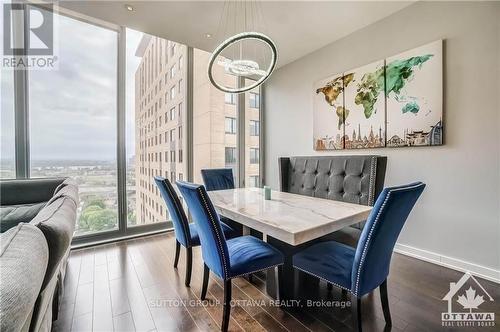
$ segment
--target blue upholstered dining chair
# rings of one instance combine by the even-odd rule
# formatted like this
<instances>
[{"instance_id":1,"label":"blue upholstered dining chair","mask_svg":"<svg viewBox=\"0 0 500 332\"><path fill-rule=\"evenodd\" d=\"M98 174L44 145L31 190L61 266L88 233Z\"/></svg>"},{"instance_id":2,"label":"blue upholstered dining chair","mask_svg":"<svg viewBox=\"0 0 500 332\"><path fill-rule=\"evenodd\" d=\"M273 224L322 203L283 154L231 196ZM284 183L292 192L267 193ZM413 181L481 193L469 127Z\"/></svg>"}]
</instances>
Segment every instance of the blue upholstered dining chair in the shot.
<instances>
[{"instance_id":1,"label":"blue upholstered dining chair","mask_svg":"<svg viewBox=\"0 0 500 332\"><path fill-rule=\"evenodd\" d=\"M299 270L319 278L341 288L343 292L350 292L352 309L354 330L361 331L361 297L379 287L384 316L387 325L392 326L387 291L387 278L393 249L401 230L409 214L425 187L425 183L418 182L396 187L385 188L379 196L368 218L359 240L357 249L334 241L327 241L316 244L294 255L293 260L297 282Z\"/></svg>"},{"instance_id":2,"label":"blue upholstered dining chair","mask_svg":"<svg viewBox=\"0 0 500 332\"><path fill-rule=\"evenodd\" d=\"M177 181L177 185L186 202L198 229L204 266L204 270L201 299L205 300L208 286L209 272L211 271L224 281L224 290L222 331L227 331L230 314L231 290L232 286L231 279L259 271L275 268L276 276L281 273L280 266L285 262L282 253L265 242L253 236L243 236L227 240L222 231L220 219L210 199L204 186L181 181ZM279 298L279 284L277 288Z\"/></svg>"},{"instance_id":3,"label":"blue upholstered dining chair","mask_svg":"<svg viewBox=\"0 0 500 332\"><path fill-rule=\"evenodd\" d=\"M235 187L233 172L232 168L220 168L218 169L202 169L201 173L205 187L207 191L234 189ZM226 217L220 216L221 221L227 224L231 227L240 235L242 235L243 229L242 225Z\"/></svg>"},{"instance_id":4,"label":"blue upholstered dining chair","mask_svg":"<svg viewBox=\"0 0 500 332\"><path fill-rule=\"evenodd\" d=\"M177 268L180 252L180 247L181 245L186 248L186 264L185 285L189 287L191 278L192 264L192 247L200 245L200 240L198 230L194 223L189 223L186 215L179 198L169 180L162 177L156 176L154 179L167 206L174 228L176 240L176 247L174 263L174 268ZM221 223L222 230L227 237L231 237L235 236L234 230L226 224Z\"/></svg>"},{"instance_id":5,"label":"blue upholstered dining chair","mask_svg":"<svg viewBox=\"0 0 500 332\"><path fill-rule=\"evenodd\" d=\"M219 169L202 169L201 172L205 187L207 191L219 190L230 189L234 189L235 187L233 172L231 168L221 168Z\"/></svg>"}]
</instances>

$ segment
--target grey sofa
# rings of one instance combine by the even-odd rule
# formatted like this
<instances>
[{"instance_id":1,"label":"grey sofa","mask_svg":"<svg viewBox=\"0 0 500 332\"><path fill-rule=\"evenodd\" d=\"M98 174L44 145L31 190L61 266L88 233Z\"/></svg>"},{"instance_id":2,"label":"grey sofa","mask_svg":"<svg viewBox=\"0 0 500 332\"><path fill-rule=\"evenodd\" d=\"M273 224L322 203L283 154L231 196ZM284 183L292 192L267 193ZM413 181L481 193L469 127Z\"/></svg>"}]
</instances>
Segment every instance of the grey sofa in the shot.
<instances>
[{"instance_id":1,"label":"grey sofa","mask_svg":"<svg viewBox=\"0 0 500 332\"><path fill-rule=\"evenodd\" d=\"M0 182L1 249L0 258L2 282L0 288L0 331L51 331L52 321L56 319L60 300L63 290L63 284L70 247L75 227L78 202L78 189L75 183L69 179L60 178L52 179L9 180ZM15 278L8 277L13 275L20 276Z\"/></svg>"},{"instance_id":2,"label":"grey sofa","mask_svg":"<svg viewBox=\"0 0 500 332\"><path fill-rule=\"evenodd\" d=\"M353 156L319 156L297 157L279 157L280 187L281 191L310 196L372 206L384 186L387 158L383 156L371 155L357 155ZM361 233L364 223L360 223L325 236L325 240L332 239L351 246L355 246Z\"/></svg>"}]
</instances>

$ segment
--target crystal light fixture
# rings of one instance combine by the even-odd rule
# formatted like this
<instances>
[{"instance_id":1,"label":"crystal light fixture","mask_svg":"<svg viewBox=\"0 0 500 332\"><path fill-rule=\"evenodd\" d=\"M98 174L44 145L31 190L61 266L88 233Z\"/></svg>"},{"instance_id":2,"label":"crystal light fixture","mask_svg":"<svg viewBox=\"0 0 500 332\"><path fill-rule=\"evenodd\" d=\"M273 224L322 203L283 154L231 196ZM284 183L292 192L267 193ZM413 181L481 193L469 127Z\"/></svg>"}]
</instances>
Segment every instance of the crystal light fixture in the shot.
<instances>
[{"instance_id":1,"label":"crystal light fixture","mask_svg":"<svg viewBox=\"0 0 500 332\"><path fill-rule=\"evenodd\" d=\"M236 33L223 41L220 45L216 47L209 60L208 71L209 80L216 88L224 92L231 93L242 93L256 88L269 78L275 68L278 56L277 51L277 47L270 37L262 33L253 31ZM224 6L223 17L226 13L226 23L221 25L228 26L227 21L241 21L245 23L242 29L247 30L249 25L255 30L255 21L248 24L247 19L261 18L262 14L259 10L259 6L255 4L250 4L251 13L247 14L246 5L246 1L240 1L239 4L234 5L234 12L231 13L231 7L235 2L228 1ZM254 83L247 86L240 86L237 88L228 87L217 81L216 77L217 67L222 67L225 73L230 74L243 79L247 78ZM258 57L265 53L270 53L269 65L261 65ZM239 48L235 55L233 51L233 56L223 55L223 52L231 54L230 48ZM268 52L256 51L256 45L264 48ZM248 50L253 45L254 51L245 53L244 50ZM248 43L251 46L243 47L244 43ZM242 17L238 17L241 13Z\"/></svg>"}]
</instances>

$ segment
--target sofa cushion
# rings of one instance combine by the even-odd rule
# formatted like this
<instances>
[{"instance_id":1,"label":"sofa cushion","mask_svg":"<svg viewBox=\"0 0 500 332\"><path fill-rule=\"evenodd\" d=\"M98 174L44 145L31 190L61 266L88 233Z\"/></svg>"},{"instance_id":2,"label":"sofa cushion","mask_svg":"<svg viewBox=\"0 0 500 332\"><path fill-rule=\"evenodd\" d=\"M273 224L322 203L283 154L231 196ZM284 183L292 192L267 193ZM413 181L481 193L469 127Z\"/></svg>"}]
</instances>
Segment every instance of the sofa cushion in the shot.
<instances>
[{"instance_id":1,"label":"sofa cushion","mask_svg":"<svg viewBox=\"0 0 500 332\"><path fill-rule=\"evenodd\" d=\"M47 271L44 281L44 287L56 273L58 273L60 264L63 257L69 248L75 227L77 206L73 198L66 196L62 196L47 204L30 223L38 227L44 234L48 244L49 250L49 259Z\"/></svg>"},{"instance_id":2,"label":"sofa cushion","mask_svg":"<svg viewBox=\"0 0 500 332\"><path fill-rule=\"evenodd\" d=\"M29 223L39 212L45 205L45 201L40 203L37 203L20 205L0 206L0 232L2 233L22 222L25 223Z\"/></svg>"},{"instance_id":3,"label":"sofa cushion","mask_svg":"<svg viewBox=\"0 0 500 332\"><path fill-rule=\"evenodd\" d=\"M38 228L28 224L22 223L2 234L0 238L1 247L0 252L1 271L0 276L1 293L0 300L0 331L27 331L30 324L35 302L39 294L46 270L48 259L48 246L44 236Z\"/></svg>"}]
</instances>

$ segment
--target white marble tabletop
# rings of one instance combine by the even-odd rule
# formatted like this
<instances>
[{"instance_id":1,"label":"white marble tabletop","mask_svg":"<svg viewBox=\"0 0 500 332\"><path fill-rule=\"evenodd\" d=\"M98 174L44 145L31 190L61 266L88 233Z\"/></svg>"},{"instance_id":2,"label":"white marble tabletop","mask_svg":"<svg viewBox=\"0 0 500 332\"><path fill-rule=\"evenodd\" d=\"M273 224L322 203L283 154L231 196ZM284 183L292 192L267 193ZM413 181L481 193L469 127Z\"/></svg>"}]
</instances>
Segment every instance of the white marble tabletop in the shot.
<instances>
[{"instance_id":1,"label":"white marble tabletop","mask_svg":"<svg viewBox=\"0 0 500 332\"><path fill-rule=\"evenodd\" d=\"M372 208L368 206L354 204L282 192L272 191L271 200L265 200L263 189L257 188L239 188L232 190L209 191L209 195L218 213L241 224L292 245L298 245L330 233L353 224L366 220Z\"/></svg>"}]
</instances>

